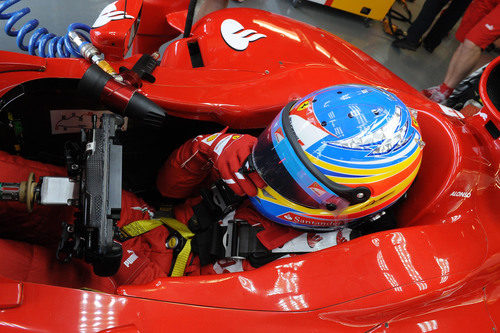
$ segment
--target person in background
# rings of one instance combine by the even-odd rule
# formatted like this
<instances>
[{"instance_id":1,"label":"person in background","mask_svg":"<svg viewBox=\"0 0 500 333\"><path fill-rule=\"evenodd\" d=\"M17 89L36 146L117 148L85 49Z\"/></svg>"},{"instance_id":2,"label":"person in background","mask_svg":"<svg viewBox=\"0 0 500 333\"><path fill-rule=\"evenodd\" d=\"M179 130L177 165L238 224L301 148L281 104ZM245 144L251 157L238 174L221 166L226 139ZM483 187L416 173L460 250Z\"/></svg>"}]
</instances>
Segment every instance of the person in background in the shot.
<instances>
[{"instance_id":1,"label":"person in background","mask_svg":"<svg viewBox=\"0 0 500 333\"><path fill-rule=\"evenodd\" d=\"M474 0L468 8L460 25L456 33L456 37L461 43L453 55L447 70L446 75L442 84L438 86L431 87L422 91L425 96L436 102L441 103L445 102L458 84L463 79L473 70L480 58L482 51L500 37L500 0Z\"/></svg>"},{"instance_id":2,"label":"person in background","mask_svg":"<svg viewBox=\"0 0 500 333\"><path fill-rule=\"evenodd\" d=\"M391 44L395 47L414 51L420 46L422 37L432 24L435 18L446 5L449 4L432 27L430 31L423 40L423 46L427 51L432 53L434 50L448 34L453 27L462 16L472 0L427 0L424 4L418 16L408 30L405 38L396 40Z\"/></svg>"}]
</instances>

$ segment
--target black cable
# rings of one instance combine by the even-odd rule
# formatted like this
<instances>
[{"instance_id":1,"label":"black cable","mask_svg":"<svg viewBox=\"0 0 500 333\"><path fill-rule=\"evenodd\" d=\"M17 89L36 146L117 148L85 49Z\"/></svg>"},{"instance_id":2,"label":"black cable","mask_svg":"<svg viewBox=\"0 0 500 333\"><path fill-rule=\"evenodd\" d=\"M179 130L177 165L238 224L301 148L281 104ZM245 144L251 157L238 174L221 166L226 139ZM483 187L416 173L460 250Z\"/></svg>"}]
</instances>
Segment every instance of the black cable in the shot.
<instances>
[{"instance_id":1,"label":"black cable","mask_svg":"<svg viewBox=\"0 0 500 333\"><path fill-rule=\"evenodd\" d=\"M403 7L405 10L407 14L407 16L406 16L400 12L392 8L389 11L386 16L388 20L388 22L389 28L392 34L395 38L401 38L405 36L403 35L402 35L400 31L395 31L393 26L392 19L399 21L406 22L410 24L411 26L412 22L412 14L406 3L402 1L398 1Z\"/></svg>"},{"instance_id":2,"label":"black cable","mask_svg":"<svg viewBox=\"0 0 500 333\"><path fill-rule=\"evenodd\" d=\"M191 0L189 4L189 6L186 21L183 38L186 38L190 36L191 32L191 28L192 28L195 11L196 3L197 5L197 0Z\"/></svg>"}]
</instances>

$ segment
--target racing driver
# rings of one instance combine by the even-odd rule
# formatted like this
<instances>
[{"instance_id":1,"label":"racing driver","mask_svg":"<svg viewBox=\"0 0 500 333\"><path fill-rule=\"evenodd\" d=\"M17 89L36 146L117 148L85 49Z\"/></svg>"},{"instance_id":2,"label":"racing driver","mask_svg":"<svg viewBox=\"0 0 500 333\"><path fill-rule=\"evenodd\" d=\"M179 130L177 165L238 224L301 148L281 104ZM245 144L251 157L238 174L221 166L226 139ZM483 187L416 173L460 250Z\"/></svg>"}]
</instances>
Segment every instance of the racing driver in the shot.
<instances>
[{"instance_id":1,"label":"racing driver","mask_svg":"<svg viewBox=\"0 0 500 333\"><path fill-rule=\"evenodd\" d=\"M360 235L353 227L353 222L372 221L366 224L377 224L380 216L407 191L418 171L422 156L422 140L414 115L396 96L379 88L357 85L338 85L314 92L299 100L288 104L258 138L249 135L229 134L224 131L210 135L200 135L175 150L161 168L157 180L158 189L164 196L184 200L183 204L155 210L131 193L123 192L120 226L123 257L119 272L110 278L93 275L90 265L78 260L68 264L59 263L54 256L61 221L71 221L74 209L38 205L30 215L21 204L14 202L1 202L0 251L3 255L0 275L18 280L76 288L87 288L113 293L119 285L146 283L160 277L234 272L253 269L280 257L319 250L346 241ZM0 152L0 171L2 181L15 182L26 178L32 170L38 175L64 176L65 170Z\"/></svg>"}]
</instances>

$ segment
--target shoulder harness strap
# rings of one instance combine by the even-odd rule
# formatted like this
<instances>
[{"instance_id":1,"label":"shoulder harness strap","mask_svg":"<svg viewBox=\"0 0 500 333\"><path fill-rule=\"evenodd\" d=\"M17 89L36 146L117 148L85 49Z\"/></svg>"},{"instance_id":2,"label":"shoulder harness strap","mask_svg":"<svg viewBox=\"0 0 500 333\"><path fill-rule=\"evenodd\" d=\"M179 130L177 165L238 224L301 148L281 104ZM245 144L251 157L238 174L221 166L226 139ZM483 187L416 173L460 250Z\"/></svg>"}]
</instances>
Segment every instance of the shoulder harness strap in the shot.
<instances>
[{"instance_id":1,"label":"shoulder harness strap","mask_svg":"<svg viewBox=\"0 0 500 333\"><path fill-rule=\"evenodd\" d=\"M120 230L120 235L125 240L141 235L154 229L162 225L164 225L174 230L185 240L184 245L180 251L177 254L170 276L175 277L183 276L191 251L191 243L194 233L190 231L188 227L176 219L169 217L161 217L157 219L145 220L140 220L132 222L124 226Z\"/></svg>"}]
</instances>

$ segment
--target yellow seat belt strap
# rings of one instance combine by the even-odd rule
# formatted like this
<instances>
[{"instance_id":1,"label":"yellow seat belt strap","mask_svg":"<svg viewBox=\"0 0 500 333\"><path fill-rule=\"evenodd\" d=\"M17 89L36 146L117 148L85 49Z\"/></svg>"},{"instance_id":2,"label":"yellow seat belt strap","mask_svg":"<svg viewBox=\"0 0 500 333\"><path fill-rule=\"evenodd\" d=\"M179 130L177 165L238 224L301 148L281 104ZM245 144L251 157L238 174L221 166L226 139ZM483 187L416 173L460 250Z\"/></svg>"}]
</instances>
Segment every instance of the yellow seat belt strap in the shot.
<instances>
[{"instance_id":1,"label":"yellow seat belt strap","mask_svg":"<svg viewBox=\"0 0 500 333\"><path fill-rule=\"evenodd\" d=\"M191 251L191 241L194 236L194 233L190 231L188 227L174 218L162 217L158 219L144 220L135 221L121 228L128 236L135 237L145 233L163 224L177 231L186 241L185 245L178 254L173 267L171 275L173 277L183 276Z\"/></svg>"},{"instance_id":2,"label":"yellow seat belt strap","mask_svg":"<svg viewBox=\"0 0 500 333\"><path fill-rule=\"evenodd\" d=\"M149 220L140 220L132 222L126 225L121 228L122 234L123 232L129 237L135 237L141 235L154 229L164 224L159 220L153 219Z\"/></svg>"},{"instance_id":3,"label":"yellow seat belt strap","mask_svg":"<svg viewBox=\"0 0 500 333\"><path fill-rule=\"evenodd\" d=\"M163 217L159 219L162 223L175 230L185 239L186 239L186 243L182 249L178 254L172 270L171 276L176 277L183 276L191 251L191 241L195 234L189 230L189 228L184 224L172 218Z\"/></svg>"}]
</instances>

